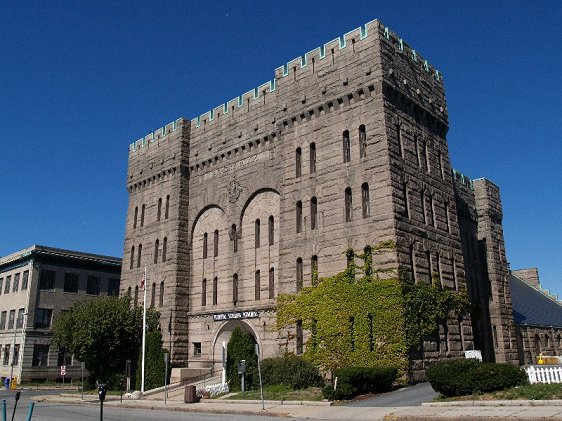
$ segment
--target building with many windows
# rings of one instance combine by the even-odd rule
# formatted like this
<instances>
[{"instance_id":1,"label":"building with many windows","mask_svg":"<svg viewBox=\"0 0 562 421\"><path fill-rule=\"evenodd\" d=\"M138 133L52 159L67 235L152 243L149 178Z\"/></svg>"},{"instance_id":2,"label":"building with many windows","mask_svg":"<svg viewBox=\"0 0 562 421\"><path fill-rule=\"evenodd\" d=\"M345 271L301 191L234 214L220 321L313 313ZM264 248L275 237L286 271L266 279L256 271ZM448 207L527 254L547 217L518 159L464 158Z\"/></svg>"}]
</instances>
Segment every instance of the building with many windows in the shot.
<instances>
[{"instance_id":1,"label":"building with many windows","mask_svg":"<svg viewBox=\"0 0 562 421\"><path fill-rule=\"evenodd\" d=\"M126 184L129 195L121 292L131 294L137 303L144 267L148 268L149 304L160 309L165 325L164 340L170 344L173 361L195 370L220 366L222 345L236 326L252 334L267 358L285 351L301 353L306 334L299 324L279 332L275 327L275 298L282 293L295 293L321 276L330 276L346 269L345 249L359 250L389 240L398 245L395 252L373 256L376 267L402 272L416 282L439 282L442 288L467 289L474 305L480 309L471 316L440 321L434 336L424 341L422 353L413 356L413 370L422 369L426 361L463 356L465 350L481 349L485 360L516 363L518 358L502 224L502 210L499 188L488 179L470 179L452 168L447 144L448 115L442 74L405 41L376 19L277 68L273 79L191 120L179 119L130 144Z\"/></svg>"},{"instance_id":2,"label":"building with many windows","mask_svg":"<svg viewBox=\"0 0 562 421\"><path fill-rule=\"evenodd\" d=\"M121 259L35 245L24 250L0 258L0 376L23 380L60 378L60 365L66 366L66 378L78 378L80 374L80 363L67 353L51 343L51 327L53 319L59 312L69 309L77 300L104 295L117 295L119 291Z\"/></svg>"}]
</instances>

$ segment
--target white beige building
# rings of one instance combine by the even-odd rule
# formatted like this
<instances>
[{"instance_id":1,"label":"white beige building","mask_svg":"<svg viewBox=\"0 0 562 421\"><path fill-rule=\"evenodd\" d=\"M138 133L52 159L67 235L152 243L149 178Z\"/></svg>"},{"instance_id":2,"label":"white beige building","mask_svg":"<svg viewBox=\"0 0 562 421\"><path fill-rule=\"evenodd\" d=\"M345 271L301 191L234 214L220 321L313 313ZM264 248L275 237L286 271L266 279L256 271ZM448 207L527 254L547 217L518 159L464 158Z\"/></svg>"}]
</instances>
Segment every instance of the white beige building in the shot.
<instances>
[{"instance_id":1,"label":"white beige building","mask_svg":"<svg viewBox=\"0 0 562 421\"><path fill-rule=\"evenodd\" d=\"M21 380L60 379L60 366L66 366L66 379L80 377L80 363L69 354L52 344L51 328L54 317L62 311L68 310L76 301L89 297L111 294L118 294L120 281L121 259L117 258L34 245L28 248L0 258L0 374L1 378L17 378L19 383Z\"/></svg>"}]
</instances>

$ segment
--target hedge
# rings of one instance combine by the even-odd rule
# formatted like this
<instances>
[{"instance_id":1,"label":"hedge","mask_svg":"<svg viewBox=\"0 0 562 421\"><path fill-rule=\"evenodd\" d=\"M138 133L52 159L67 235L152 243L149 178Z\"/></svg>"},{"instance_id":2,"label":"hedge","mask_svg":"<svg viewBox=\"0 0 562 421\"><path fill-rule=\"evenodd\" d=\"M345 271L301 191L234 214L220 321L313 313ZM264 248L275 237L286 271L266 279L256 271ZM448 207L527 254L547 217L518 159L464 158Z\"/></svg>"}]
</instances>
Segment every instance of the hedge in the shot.
<instances>
[{"instance_id":1,"label":"hedge","mask_svg":"<svg viewBox=\"0 0 562 421\"><path fill-rule=\"evenodd\" d=\"M350 367L348 368L341 368L334 371L334 379L337 378L337 384L335 390L332 386L325 387L323 391L325 398L332 400L337 400L350 399L359 395L371 393L380 393L390 391L398 373L397 368L385 367Z\"/></svg>"},{"instance_id":2,"label":"hedge","mask_svg":"<svg viewBox=\"0 0 562 421\"><path fill-rule=\"evenodd\" d=\"M474 359L457 359L434 363L426 371L426 377L435 391L446 397L479 394L508 388L529 383L526 373L518 367L510 364L488 363L484 363Z\"/></svg>"},{"instance_id":3,"label":"hedge","mask_svg":"<svg viewBox=\"0 0 562 421\"><path fill-rule=\"evenodd\" d=\"M315 386L320 387L324 385L323 379L319 372L318 368L313 364L305 360L301 357L288 355L284 357L264 359L261 364L263 383L266 385L283 385L291 387L294 390L303 389Z\"/></svg>"}]
</instances>

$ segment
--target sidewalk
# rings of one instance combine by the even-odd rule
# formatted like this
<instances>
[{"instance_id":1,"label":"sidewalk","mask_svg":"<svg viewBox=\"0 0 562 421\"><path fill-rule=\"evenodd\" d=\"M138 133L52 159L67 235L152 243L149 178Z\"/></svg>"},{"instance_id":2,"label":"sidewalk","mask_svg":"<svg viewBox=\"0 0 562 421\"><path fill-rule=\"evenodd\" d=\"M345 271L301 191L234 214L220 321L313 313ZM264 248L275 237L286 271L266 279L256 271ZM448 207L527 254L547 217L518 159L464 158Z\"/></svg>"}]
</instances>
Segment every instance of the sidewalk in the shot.
<instances>
[{"instance_id":1,"label":"sidewalk","mask_svg":"<svg viewBox=\"0 0 562 421\"><path fill-rule=\"evenodd\" d=\"M265 401L265 409L262 409L261 401L248 401L211 399L191 404L185 404L176 397L168 401L166 406L163 400L156 399L124 400L121 404L118 397L111 396L104 405L127 408L138 408L150 410L166 410L188 412L199 412L221 414L263 415L290 418L325 420L347 420L362 421L385 420L439 420L443 421L454 420L516 420L520 421L543 420L562 420L562 401L474 401L429 403L414 407L348 407L340 405L331 405L327 402L291 402ZM40 401L74 404L79 403L98 404L97 396L85 396L85 400L81 402L80 395L52 396L53 395L36 398Z\"/></svg>"}]
</instances>

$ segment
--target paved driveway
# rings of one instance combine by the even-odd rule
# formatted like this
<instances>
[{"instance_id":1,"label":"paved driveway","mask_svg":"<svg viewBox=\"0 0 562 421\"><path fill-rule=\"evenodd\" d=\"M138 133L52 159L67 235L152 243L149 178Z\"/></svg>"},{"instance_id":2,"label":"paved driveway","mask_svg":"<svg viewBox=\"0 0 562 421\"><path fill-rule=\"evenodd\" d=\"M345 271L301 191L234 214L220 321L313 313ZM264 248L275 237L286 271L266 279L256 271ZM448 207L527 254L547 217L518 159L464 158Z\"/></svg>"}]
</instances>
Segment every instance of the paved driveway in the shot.
<instances>
[{"instance_id":1,"label":"paved driveway","mask_svg":"<svg viewBox=\"0 0 562 421\"><path fill-rule=\"evenodd\" d=\"M439 395L433 390L429 383L420 383L413 386L406 387L395 391L382 394L372 398L350 402L345 406L364 407L394 407L417 406L424 402L429 402Z\"/></svg>"}]
</instances>

